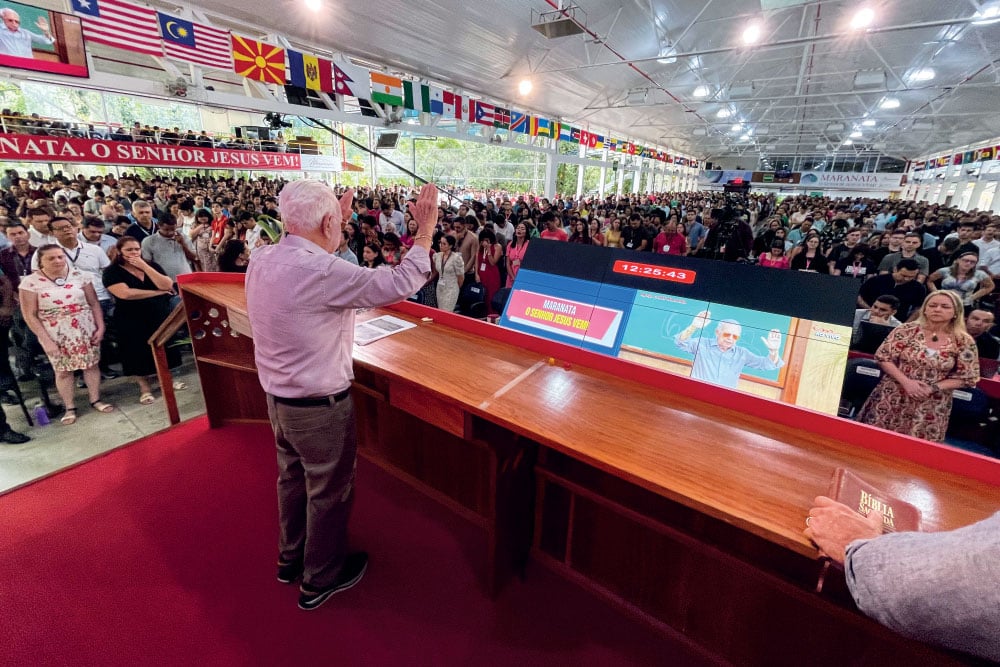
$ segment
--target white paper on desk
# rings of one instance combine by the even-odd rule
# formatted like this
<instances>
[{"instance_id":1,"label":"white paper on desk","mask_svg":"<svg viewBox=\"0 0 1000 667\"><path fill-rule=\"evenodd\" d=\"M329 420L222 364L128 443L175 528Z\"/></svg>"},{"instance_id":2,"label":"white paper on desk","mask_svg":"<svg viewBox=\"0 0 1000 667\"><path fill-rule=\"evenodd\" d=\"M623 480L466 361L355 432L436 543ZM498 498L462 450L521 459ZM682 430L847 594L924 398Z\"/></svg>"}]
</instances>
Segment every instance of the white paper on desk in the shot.
<instances>
[{"instance_id":1,"label":"white paper on desk","mask_svg":"<svg viewBox=\"0 0 1000 667\"><path fill-rule=\"evenodd\" d=\"M385 315L355 325L355 343L359 345L366 345L375 341L405 330L416 327L416 324L391 316Z\"/></svg>"}]
</instances>

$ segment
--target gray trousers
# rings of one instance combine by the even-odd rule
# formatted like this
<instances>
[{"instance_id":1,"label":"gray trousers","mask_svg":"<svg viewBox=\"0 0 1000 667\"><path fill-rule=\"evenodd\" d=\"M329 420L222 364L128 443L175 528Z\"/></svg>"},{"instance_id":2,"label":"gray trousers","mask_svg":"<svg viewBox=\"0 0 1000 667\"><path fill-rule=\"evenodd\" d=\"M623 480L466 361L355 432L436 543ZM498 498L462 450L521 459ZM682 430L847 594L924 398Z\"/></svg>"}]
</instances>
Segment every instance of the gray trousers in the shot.
<instances>
[{"instance_id":1,"label":"gray trousers","mask_svg":"<svg viewBox=\"0 0 1000 667\"><path fill-rule=\"evenodd\" d=\"M354 407L351 396L330 406L298 407L277 403L268 395L268 413L275 436L279 474L277 484L279 519L279 558L282 563L303 561L303 585L315 590L331 585L342 567L348 548L347 530L352 505L357 453Z\"/></svg>"}]
</instances>

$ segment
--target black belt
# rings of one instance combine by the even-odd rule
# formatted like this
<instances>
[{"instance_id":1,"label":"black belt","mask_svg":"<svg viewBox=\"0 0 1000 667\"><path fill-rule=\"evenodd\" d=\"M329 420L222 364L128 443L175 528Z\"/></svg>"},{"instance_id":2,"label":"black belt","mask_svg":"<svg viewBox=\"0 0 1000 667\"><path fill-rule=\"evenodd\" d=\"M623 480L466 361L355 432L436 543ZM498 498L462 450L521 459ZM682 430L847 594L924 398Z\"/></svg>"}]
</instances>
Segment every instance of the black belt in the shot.
<instances>
[{"instance_id":1,"label":"black belt","mask_svg":"<svg viewBox=\"0 0 1000 667\"><path fill-rule=\"evenodd\" d=\"M350 395L350 389L346 389L338 393L330 396L295 398L288 398L271 395L274 402L295 407L306 407L329 406L345 399Z\"/></svg>"}]
</instances>

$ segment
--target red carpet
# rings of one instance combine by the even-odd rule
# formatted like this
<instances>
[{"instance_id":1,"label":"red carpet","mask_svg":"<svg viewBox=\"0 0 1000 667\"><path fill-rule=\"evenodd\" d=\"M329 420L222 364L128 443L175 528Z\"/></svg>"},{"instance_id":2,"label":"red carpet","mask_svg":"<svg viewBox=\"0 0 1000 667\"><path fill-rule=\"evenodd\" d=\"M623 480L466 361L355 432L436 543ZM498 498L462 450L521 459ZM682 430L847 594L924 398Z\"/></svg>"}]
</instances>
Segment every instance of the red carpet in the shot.
<instances>
[{"instance_id":1,"label":"red carpet","mask_svg":"<svg viewBox=\"0 0 1000 667\"><path fill-rule=\"evenodd\" d=\"M480 531L364 461L360 466L352 530L354 546L370 551L373 560L364 582L311 613L296 609L297 588L275 582L275 461L268 428L248 426L209 431L206 420L198 419L0 497L0 570L4 573L0 596L1 663L9 665L549 665L702 664L693 654L535 564L529 567L527 581L510 583L496 601L488 600L479 581L485 541Z\"/></svg>"}]
</instances>

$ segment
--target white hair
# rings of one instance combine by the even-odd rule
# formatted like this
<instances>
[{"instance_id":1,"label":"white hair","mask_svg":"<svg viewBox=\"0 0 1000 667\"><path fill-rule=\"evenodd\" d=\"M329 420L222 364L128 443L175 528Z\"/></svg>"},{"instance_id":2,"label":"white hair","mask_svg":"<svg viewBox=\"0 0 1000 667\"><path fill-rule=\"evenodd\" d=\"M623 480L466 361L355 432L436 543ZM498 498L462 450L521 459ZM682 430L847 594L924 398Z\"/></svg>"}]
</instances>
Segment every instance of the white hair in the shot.
<instances>
[{"instance_id":1,"label":"white hair","mask_svg":"<svg viewBox=\"0 0 1000 667\"><path fill-rule=\"evenodd\" d=\"M12 15L20 18L18 13L14 9L10 8L2 8L0 11L0 17L5 18Z\"/></svg>"},{"instance_id":2,"label":"white hair","mask_svg":"<svg viewBox=\"0 0 1000 667\"><path fill-rule=\"evenodd\" d=\"M332 188L320 181L303 179L287 183L279 192L279 206L285 231L292 233L309 233L318 230L324 217L332 212L338 224L342 218L339 202Z\"/></svg>"},{"instance_id":3,"label":"white hair","mask_svg":"<svg viewBox=\"0 0 1000 667\"><path fill-rule=\"evenodd\" d=\"M723 319L717 325L716 332L720 333L728 329L735 332L741 333L742 328L738 321L734 319Z\"/></svg>"}]
</instances>

